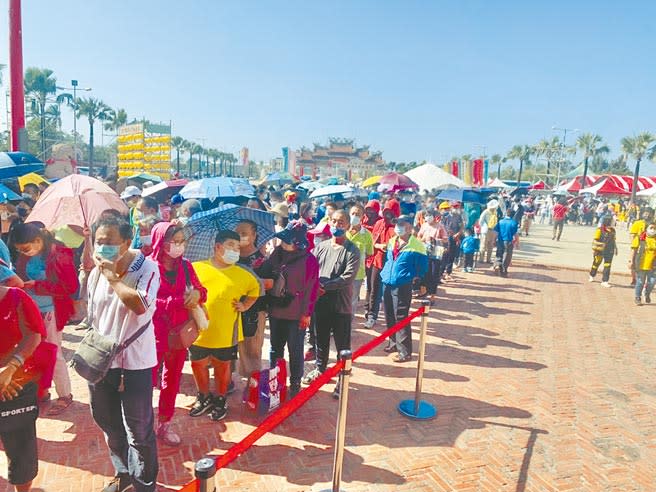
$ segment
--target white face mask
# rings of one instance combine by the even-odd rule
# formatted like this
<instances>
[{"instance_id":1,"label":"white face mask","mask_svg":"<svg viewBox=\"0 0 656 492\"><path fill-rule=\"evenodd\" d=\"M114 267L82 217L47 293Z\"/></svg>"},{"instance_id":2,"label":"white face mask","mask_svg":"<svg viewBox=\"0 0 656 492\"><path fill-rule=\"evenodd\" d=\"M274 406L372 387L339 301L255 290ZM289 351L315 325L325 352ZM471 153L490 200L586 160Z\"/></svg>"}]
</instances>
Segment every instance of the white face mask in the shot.
<instances>
[{"instance_id":1,"label":"white face mask","mask_svg":"<svg viewBox=\"0 0 656 492\"><path fill-rule=\"evenodd\" d=\"M361 224L361 217L356 215L351 215L350 218L350 224L353 226L357 226Z\"/></svg>"},{"instance_id":2,"label":"white face mask","mask_svg":"<svg viewBox=\"0 0 656 492\"><path fill-rule=\"evenodd\" d=\"M173 243L169 245L168 250L168 255L172 258L177 258L183 255L185 250L185 246L182 244L173 244Z\"/></svg>"},{"instance_id":3,"label":"white face mask","mask_svg":"<svg viewBox=\"0 0 656 492\"><path fill-rule=\"evenodd\" d=\"M142 235L144 236L140 236L140 241L142 245L147 246L151 246L152 242L152 239L150 235Z\"/></svg>"},{"instance_id":4,"label":"white face mask","mask_svg":"<svg viewBox=\"0 0 656 492\"><path fill-rule=\"evenodd\" d=\"M238 262L240 258L240 253L236 251L232 250L226 249L222 257L223 261L228 264L234 264Z\"/></svg>"},{"instance_id":5,"label":"white face mask","mask_svg":"<svg viewBox=\"0 0 656 492\"><path fill-rule=\"evenodd\" d=\"M400 236L404 235L406 231L404 226L397 225L394 227L394 231L396 235Z\"/></svg>"}]
</instances>

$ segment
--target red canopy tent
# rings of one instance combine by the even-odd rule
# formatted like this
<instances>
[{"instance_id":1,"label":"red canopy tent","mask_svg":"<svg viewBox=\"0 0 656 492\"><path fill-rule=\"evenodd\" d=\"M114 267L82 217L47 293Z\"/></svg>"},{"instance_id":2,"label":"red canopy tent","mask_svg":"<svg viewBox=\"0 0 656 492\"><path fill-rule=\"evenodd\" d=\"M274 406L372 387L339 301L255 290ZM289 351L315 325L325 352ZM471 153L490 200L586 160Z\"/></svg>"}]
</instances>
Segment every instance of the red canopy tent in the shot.
<instances>
[{"instance_id":1,"label":"red canopy tent","mask_svg":"<svg viewBox=\"0 0 656 492\"><path fill-rule=\"evenodd\" d=\"M579 175L569 181L563 183L558 187L558 191L577 192L581 190L582 186L581 185L582 177L583 176ZM589 175L586 177L585 184L587 188L593 185L598 177Z\"/></svg>"},{"instance_id":2,"label":"red canopy tent","mask_svg":"<svg viewBox=\"0 0 656 492\"><path fill-rule=\"evenodd\" d=\"M589 193L593 195L627 195L631 194L631 190L626 188L622 183L618 184L617 180L613 179L613 176L603 176L593 185L580 190L580 194Z\"/></svg>"},{"instance_id":3,"label":"red canopy tent","mask_svg":"<svg viewBox=\"0 0 656 492\"><path fill-rule=\"evenodd\" d=\"M547 184L542 180L540 180L532 185L527 189L532 190L548 190L549 188Z\"/></svg>"},{"instance_id":4,"label":"red canopy tent","mask_svg":"<svg viewBox=\"0 0 656 492\"><path fill-rule=\"evenodd\" d=\"M634 180L632 176L608 175L608 178L612 180L614 184L621 188L630 192L632 191L633 187ZM641 191L656 186L656 178L654 177L638 176L638 187L637 191Z\"/></svg>"}]
</instances>

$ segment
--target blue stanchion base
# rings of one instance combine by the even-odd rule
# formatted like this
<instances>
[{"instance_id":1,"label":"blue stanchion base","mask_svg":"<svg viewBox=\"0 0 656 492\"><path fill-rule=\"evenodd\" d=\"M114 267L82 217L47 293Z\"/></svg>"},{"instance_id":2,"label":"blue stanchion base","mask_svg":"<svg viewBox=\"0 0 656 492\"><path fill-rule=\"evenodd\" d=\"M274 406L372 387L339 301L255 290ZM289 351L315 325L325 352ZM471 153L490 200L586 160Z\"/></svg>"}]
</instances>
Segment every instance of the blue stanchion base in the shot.
<instances>
[{"instance_id":1,"label":"blue stanchion base","mask_svg":"<svg viewBox=\"0 0 656 492\"><path fill-rule=\"evenodd\" d=\"M398 408L399 412L405 416L413 419L422 420L434 419L437 415L437 411L436 407L426 401L420 400L417 413L415 415L415 399L410 400L404 400L399 403Z\"/></svg>"}]
</instances>

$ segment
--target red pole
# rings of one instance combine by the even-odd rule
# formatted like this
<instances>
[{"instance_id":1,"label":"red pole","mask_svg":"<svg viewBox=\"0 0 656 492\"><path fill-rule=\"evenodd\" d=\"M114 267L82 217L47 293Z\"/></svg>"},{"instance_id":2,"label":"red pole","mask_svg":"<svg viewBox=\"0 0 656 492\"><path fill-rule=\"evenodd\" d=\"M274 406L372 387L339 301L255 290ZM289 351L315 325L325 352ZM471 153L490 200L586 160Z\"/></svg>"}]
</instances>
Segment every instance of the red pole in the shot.
<instances>
[{"instance_id":1,"label":"red pole","mask_svg":"<svg viewBox=\"0 0 656 492\"><path fill-rule=\"evenodd\" d=\"M21 148L21 144L26 145L26 138L19 138L25 131L25 112L23 70L22 35L21 8L21 0L9 0L9 44L10 50L9 59L11 102L11 151L28 150Z\"/></svg>"}]
</instances>

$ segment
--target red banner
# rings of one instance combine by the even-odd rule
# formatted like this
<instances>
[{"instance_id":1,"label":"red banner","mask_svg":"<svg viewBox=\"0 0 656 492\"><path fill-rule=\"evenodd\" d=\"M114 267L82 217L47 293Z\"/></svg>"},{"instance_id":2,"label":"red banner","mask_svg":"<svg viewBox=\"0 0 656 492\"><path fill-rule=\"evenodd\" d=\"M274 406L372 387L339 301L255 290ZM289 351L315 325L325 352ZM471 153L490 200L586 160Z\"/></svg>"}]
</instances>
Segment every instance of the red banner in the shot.
<instances>
[{"instance_id":1,"label":"red banner","mask_svg":"<svg viewBox=\"0 0 656 492\"><path fill-rule=\"evenodd\" d=\"M478 158L473 161L472 172L472 184L475 186L483 186L483 177L484 163L483 159Z\"/></svg>"},{"instance_id":2,"label":"red banner","mask_svg":"<svg viewBox=\"0 0 656 492\"><path fill-rule=\"evenodd\" d=\"M459 177L459 164L458 160L454 160L451 164L451 172L453 176L458 177Z\"/></svg>"}]
</instances>

